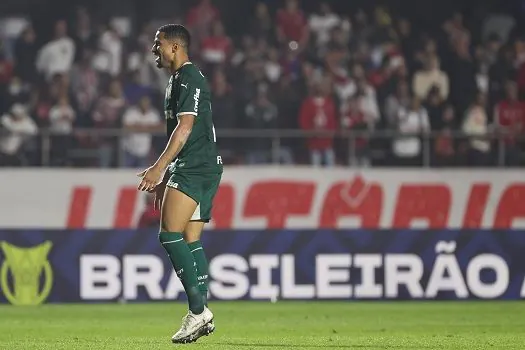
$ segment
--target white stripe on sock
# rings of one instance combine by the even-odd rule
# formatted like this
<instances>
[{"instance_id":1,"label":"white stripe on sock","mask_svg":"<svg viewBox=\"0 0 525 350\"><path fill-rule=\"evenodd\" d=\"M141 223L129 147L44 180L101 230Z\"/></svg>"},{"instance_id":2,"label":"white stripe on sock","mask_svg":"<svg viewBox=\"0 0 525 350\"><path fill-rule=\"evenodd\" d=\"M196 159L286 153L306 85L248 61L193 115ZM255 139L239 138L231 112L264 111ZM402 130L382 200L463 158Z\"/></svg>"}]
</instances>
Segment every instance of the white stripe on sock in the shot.
<instances>
[{"instance_id":1,"label":"white stripe on sock","mask_svg":"<svg viewBox=\"0 0 525 350\"><path fill-rule=\"evenodd\" d=\"M202 250L204 248L201 247L199 247L193 250L190 251L193 252L194 252L198 250Z\"/></svg>"},{"instance_id":2,"label":"white stripe on sock","mask_svg":"<svg viewBox=\"0 0 525 350\"><path fill-rule=\"evenodd\" d=\"M171 241L163 242L162 241L163 246L164 244L175 243L183 240L183 238L180 239Z\"/></svg>"}]
</instances>

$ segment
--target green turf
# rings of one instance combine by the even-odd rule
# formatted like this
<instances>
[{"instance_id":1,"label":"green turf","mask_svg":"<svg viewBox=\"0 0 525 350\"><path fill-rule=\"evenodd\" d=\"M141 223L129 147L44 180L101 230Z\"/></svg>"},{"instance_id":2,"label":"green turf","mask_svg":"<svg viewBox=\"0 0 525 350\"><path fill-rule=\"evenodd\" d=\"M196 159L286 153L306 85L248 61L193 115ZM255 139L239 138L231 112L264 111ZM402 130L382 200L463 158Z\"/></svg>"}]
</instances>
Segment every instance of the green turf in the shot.
<instances>
[{"instance_id":1,"label":"green turf","mask_svg":"<svg viewBox=\"0 0 525 350\"><path fill-rule=\"evenodd\" d=\"M241 302L221 303L211 303L216 317L217 330L212 336L201 338L196 344L184 345L172 345L169 338L176 330L185 311L184 305L167 303L92 305L48 305L37 307L0 306L0 349L68 349L115 349L132 350L169 349L175 347L185 347L193 349L381 349L525 349L525 302L418 302L381 303L361 302L336 303L298 302L258 303Z\"/></svg>"}]
</instances>

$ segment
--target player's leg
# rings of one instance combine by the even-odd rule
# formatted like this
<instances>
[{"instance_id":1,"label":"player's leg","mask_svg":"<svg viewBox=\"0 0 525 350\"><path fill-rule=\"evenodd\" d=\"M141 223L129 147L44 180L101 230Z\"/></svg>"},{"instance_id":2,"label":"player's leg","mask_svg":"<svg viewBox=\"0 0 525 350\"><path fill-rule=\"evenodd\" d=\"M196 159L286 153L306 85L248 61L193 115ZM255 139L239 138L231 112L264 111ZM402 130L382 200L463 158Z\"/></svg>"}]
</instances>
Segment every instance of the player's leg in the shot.
<instances>
[{"instance_id":1,"label":"player's leg","mask_svg":"<svg viewBox=\"0 0 525 350\"><path fill-rule=\"evenodd\" d=\"M161 232L158 237L167 252L178 276L182 282L188 298L189 312L184 318L180 329L172 338L172 342L179 343L193 342L203 335L208 323L213 320L213 315L209 309L205 307L203 298L198 287L197 272L193 256L183 236L184 230L198 206L197 202L200 197L200 189L192 186L192 180L181 174L173 174L168 182L164 197L161 213Z\"/></svg>"},{"instance_id":2,"label":"player's leg","mask_svg":"<svg viewBox=\"0 0 525 350\"><path fill-rule=\"evenodd\" d=\"M205 306L208 306L207 300L208 292L208 281L209 277L208 261L202 244L200 238L202 234L205 223L204 221L190 221L186 227L184 233L184 237L194 257L197 269L198 286L204 301ZM208 335L214 332L215 328L214 321L208 323L206 328L203 330L202 335ZM195 214L194 212L194 217L201 212L199 206Z\"/></svg>"},{"instance_id":3,"label":"player's leg","mask_svg":"<svg viewBox=\"0 0 525 350\"><path fill-rule=\"evenodd\" d=\"M193 254L196 263L199 283L199 288L203 296L206 307L207 305L208 286L209 274L208 261L201 241L201 237L205 223L208 223L211 219L211 213L214 199L219 187L222 174L206 174L200 176L201 181L197 181L201 184L202 194L199 204L185 230L185 238ZM214 322L210 322L207 326L204 334L207 335L211 333L215 330L215 326Z\"/></svg>"},{"instance_id":4,"label":"player's leg","mask_svg":"<svg viewBox=\"0 0 525 350\"><path fill-rule=\"evenodd\" d=\"M198 314L202 313L204 309L204 303L198 287L197 277L195 267L195 262L191 252L183 237L184 229L196 208L197 204L193 199L177 189L167 187L164 196L161 213L161 231L159 234L159 240L166 251L171 261L173 266L185 289L188 298L189 308L193 313Z\"/></svg>"},{"instance_id":5,"label":"player's leg","mask_svg":"<svg viewBox=\"0 0 525 350\"><path fill-rule=\"evenodd\" d=\"M196 263L197 271L198 286L204 301L204 303L207 307L208 283L208 274L209 276L208 262L201 240L200 240L205 223L199 219L195 221L190 221L187 225L184 231L184 238L188 245ZM197 212L200 211L198 207Z\"/></svg>"},{"instance_id":6,"label":"player's leg","mask_svg":"<svg viewBox=\"0 0 525 350\"><path fill-rule=\"evenodd\" d=\"M199 287L207 305L208 281L209 270L207 258L201 241L201 237L205 223L208 223L211 219L211 213L214 199L219 186L222 174L204 174L199 176L202 193L199 204L185 230L184 234L185 239L188 244L196 262L199 282Z\"/></svg>"}]
</instances>

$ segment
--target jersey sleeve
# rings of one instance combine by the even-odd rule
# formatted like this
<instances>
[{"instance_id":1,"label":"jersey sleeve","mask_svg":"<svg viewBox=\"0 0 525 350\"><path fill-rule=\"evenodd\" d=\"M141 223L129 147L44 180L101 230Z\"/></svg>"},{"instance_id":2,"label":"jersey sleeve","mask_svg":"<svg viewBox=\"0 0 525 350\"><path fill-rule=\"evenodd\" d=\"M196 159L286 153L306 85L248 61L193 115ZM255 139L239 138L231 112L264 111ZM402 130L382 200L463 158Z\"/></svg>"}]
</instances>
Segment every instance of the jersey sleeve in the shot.
<instances>
[{"instance_id":1,"label":"jersey sleeve","mask_svg":"<svg viewBox=\"0 0 525 350\"><path fill-rule=\"evenodd\" d=\"M199 112L199 105L201 92L202 88L197 81L188 79L187 81L182 80L179 92L178 101L179 101L176 115L177 117L184 114L189 114L197 116Z\"/></svg>"}]
</instances>

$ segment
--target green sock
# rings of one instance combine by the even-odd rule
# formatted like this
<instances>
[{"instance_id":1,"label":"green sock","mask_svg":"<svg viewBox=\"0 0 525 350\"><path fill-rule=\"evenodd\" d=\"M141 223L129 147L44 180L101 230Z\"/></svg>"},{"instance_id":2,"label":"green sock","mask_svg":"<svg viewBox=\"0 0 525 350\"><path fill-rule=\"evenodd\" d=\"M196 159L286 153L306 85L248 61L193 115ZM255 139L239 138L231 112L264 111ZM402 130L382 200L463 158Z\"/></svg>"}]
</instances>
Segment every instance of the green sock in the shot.
<instances>
[{"instance_id":1,"label":"green sock","mask_svg":"<svg viewBox=\"0 0 525 350\"><path fill-rule=\"evenodd\" d=\"M159 235L159 240L166 251L178 276L183 284L188 299L189 309L195 314L199 314L203 312L204 308L204 301L198 287L197 272L195 266L195 260L188 246L184 240L182 233L176 232L161 232Z\"/></svg>"},{"instance_id":2,"label":"green sock","mask_svg":"<svg viewBox=\"0 0 525 350\"><path fill-rule=\"evenodd\" d=\"M201 241L194 241L196 242L189 243L188 246L193 256L196 263L197 271L198 287L201 293L204 300L204 303L207 307L208 285L208 274L209 276L208 262Z\"/></svg>"}]
</instances>

